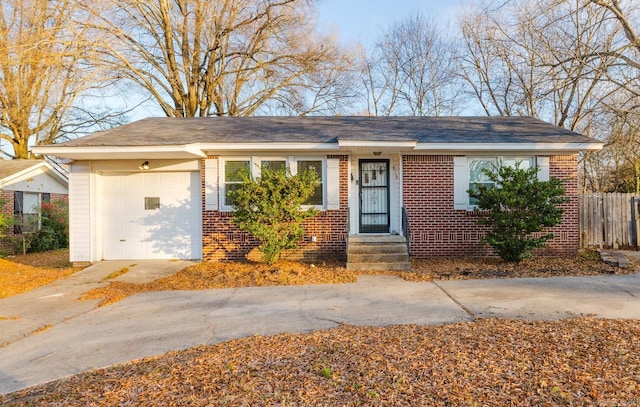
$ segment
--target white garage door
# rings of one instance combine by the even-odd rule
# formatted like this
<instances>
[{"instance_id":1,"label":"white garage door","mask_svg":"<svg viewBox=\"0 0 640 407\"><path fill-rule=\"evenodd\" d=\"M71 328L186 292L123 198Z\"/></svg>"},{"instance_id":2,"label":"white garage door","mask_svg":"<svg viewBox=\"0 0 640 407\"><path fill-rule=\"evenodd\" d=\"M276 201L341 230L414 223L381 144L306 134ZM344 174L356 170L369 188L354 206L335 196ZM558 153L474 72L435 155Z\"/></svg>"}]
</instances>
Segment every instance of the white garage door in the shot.
<instances>
[{"instance_id":1,"label":"white garage door","mask_svg":"<svg viewBox=\"0 0 640 407\"><path fill-rule=\"evenodd\" d=\"M136 259L201 259L201 191L200 176L198 172L175 172L173 173L160 173L102 174L102 186L103 256L105 260Z\"/></svg>"}]
</instances>

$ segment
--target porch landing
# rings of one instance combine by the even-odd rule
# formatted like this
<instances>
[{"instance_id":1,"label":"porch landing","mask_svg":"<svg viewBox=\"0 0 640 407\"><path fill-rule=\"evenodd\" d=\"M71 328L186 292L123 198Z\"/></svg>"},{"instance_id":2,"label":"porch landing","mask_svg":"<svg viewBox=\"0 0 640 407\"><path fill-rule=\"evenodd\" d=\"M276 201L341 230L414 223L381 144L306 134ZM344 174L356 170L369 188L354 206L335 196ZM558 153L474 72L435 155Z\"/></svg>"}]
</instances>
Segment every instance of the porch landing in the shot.
<instances>
[{"instance_id":1,"label":"porch landing","mask_svg":"<svg viewBox=\"0 0 640 407\"><path fill-rule=\"evenodd\" d=\"M363 271L368 270L376 271L393 270L410 270L410 265L409 256L406 244L406 240L403 236L382 234L384 235L353 235L348 237L347 264L347 270Z\"/></svg>"}]
</instances>

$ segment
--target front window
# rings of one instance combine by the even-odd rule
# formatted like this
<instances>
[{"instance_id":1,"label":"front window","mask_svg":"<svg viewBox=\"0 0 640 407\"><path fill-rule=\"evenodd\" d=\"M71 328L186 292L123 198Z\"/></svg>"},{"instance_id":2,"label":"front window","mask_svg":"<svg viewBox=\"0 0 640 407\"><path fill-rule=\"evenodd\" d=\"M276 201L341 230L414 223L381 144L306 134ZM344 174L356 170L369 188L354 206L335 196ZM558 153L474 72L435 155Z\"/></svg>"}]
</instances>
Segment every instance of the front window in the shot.
<instances>
[{"instance_id":1,"label":"front window","mask_svg":"<svg viewBox=\"0 0 640 407\"><path fill-rule=\"evenodd\" d=\"M14 233L18 234L34 232L40 229L40 220L39 216L40 200L40 194L38 193L16 191L14 194L14 216L17 222L14 226Z\"/></svg>"},{"instance_id":2,"label":"front window","mask_svg":"<svg viewBox=\"0 0 640 407\"><path fill-rule=\"evenodd\" d=\"M474 192L478 190L481 185L488 186L486 187L491 188L495 185L484 172L484 170L493 170L497 161L494 159L471 159L469 162L469 190ZM477 205L478 201L478 198L469 197L469 205Z\"/></svg>"},{"instance_id":3,"label":"front window","mask_svg":"<svg viewBox=\"0 0 640 407\"><path fill-rule=\"evenodd\" d=\"M292 174L296 174L308 170L316 172L318 179L314 192L304 204L323 208L325 200L324 181L325 173L325 160L320 158L297 157L253 157L249 158L240 157L234 158L222 159L222 167L221 182L223 202L222 210L232 210L233 202L230 195L234 191L238 190L242 184L242 171L249 171L254 178L260 177L262 169L268 169L276 171L283 171L290 170Z\"/></svg>"},{"instance_id":4,"label":"front window","mask_svg":"<svg viewBox=\"0 0 640 407\"><path fill-rule=\"evenodd\" d=\"M262 160L261 163L261 169L269 169L273 171L285 171L287 167L286 162L285 160Z\"/></svg>"},{"instance_id":5,"label":"front window","mask_svg":"<svg viewBox=\"0 0 640 407\"><path fill-rule=\"evenodd\" d=\"M491 189L496 184L484 173L484 169L492 171L499 165L510 167L515 167L516 163L520 163L519 166L520 169L529 169L533 164L533 159L530 157L521 158L515 157L494 157L490 158L470 158L468 163L469 173L469 190L473 191L477 191L480 185L484 185ZM477 205L478 201L477 199L470 196L469 199L469 205L473 206Z\"/></svg>"},{"instance_id":6,"label":"front window","mask_svg":"<svg viewBox=\"0 0 640 407\"><path fill-rule=\"evenodd\" d=\"M242 172L250 169L250 160L231 160L225 162L224 186L225 194L224 201L226 206L231 207L233 204L231 193L238 190L242 184Z\"/></svg>"},{"instance_id":7,"label":"front window","mask_svg":"<svg viewBox=\"0 0 640 407\"><path fill-rule=\"evenodd\" d=\"M297 169L298 173L300 173L309 170L314 171L317 175L318 181L315 188L314 193L309 197L305 203L307 205L322 206L324 201L323 193L322 170L322 160L301 160L297 162Z\"/></svg>"}]
</instances>

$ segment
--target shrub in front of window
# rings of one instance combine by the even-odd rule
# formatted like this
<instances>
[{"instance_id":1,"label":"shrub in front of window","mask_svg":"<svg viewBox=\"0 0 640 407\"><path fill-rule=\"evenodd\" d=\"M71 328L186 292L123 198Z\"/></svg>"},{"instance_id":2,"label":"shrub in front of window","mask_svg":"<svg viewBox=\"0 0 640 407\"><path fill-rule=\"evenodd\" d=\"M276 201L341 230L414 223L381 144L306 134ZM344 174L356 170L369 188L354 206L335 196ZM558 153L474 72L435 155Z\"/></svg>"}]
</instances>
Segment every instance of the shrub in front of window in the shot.
<instances>
[{"instance_id":1,"label":"shrub in front of window","mask_svg":"<svg viewBox=\"0 0 640 407\"><path fill-rule=\"evenodd\" d=\"M318 176L316 171L302 171L293 176L288 169L274 170L263 166L260 178L253 179L247 170L241 171L239 175L243 181L240 186L229 192L230 199L233 204L233 220L241 229L249 232L259 240L260 244L258 249L263 253L263 260L271 264L278 260L283 250L296 248L300 239L304 235L303 220L316 215L317 210L313 208L302 210L301 206L313 195L318 183Z\"/></svg>"},{"instance_id":2,"label":"shrub in front of window","mask_svg":"<svg viewBox=\"0 0 640 407\"><path fill-rule=\"evenodd\" d=\"M518 262L530 257L533 249L542 247L555 236L550 232L536 237L535 233L541 232L546 228L560 224L563 211L559 206L564 201L564 188L561 181L555 178L545 181L538 180L537 176L538 168L520 168L520 162L512 166L498 165L491 169L482 169L483 173L490 182L485 185L478 185L468 191L470 197L474 198L478 209L486 212L477 223L490 227L483 239L503 261Z\"/></svg>"},{"instance_id":3,"label":"shrub in front of window","mask_svg":"<svg viewBox=\"0 0 640 407\"><path fill-rule=\"evenodd\" d=\"M17 231L16 236L13 238L15 250L24 254L28 252L40 252L59 249L68 247L69 240L68 203L62 200L58 200L50 203L46 202L41 204L40 209L28 214L22 214L14 218L11 223Z\"/></svg>"},{"instance_id":4,"label":"shrub in front of window","mask_svg":"<svg viewBox=\"0 0 640 407\"><path fill-rule=\"evenodd\" d=\"M53 250L68 247L68 238L69 234L68 225L68 205L65 201L60 200L49 203L43 203L40 210L41 222L41 227L34 240L31 244L30 250L35 252Z\"/></svg>"}]
</instances>

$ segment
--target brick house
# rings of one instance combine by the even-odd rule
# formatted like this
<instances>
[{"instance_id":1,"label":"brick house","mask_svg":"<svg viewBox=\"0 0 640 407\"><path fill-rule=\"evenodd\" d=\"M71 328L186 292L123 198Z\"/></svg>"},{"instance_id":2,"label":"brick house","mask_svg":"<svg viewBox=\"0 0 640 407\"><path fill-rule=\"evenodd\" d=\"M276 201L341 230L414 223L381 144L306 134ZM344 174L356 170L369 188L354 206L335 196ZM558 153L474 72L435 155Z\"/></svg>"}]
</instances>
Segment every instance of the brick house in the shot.
<instances>
[{"instance_id":1,"label":"brick house","mask_svg":"<svg viewBox=\"0 0 640 407\"><path fill-rule=\"evenodd\" d=\"M259 177L261 167L287 167L293 172L314 168L322 179L309 203L321 212L307 223L307 231L300 248L289 256L307 258L346 257L347 248L360 237L391 236L404 243L407 236L412 257L483 256L490 252L478 243L483 233L466 190L478 183L487 183L480 170L500 160L506 164L519 161L525 166L538 166L541 179L556 177L563 180L568 198L562 224L553 230L557 235L544 251L552 255L571 255L578 249L578 152L603 148L598 141L536 119L518 117L249 117L245 118L149 118L58 145L35 147L35 152L67 159L70 163L71 261L89 262L107 259L184 258L210 260L243 259L256 244L255 240L232 223L228 192L238 185L237 171L246 168Z\"/></svg>"},{"instance_id":2,"label":"brick house","mask_svg":"<svg viewBox=\"0 0 640 407\"><path fill-rule=\"evenodd\" d=\"M52 165L43 160L17 160L0 160L0 214L14 218L22 218L39 214L41 204L61 200L66 200L68 196L68 180L65 170ZM0 239L0 252L9 253L14 251L13 238L17 237L21 231L20 226L10 226L1 231L4 238Z\"/></svg>"}]
</instances>

